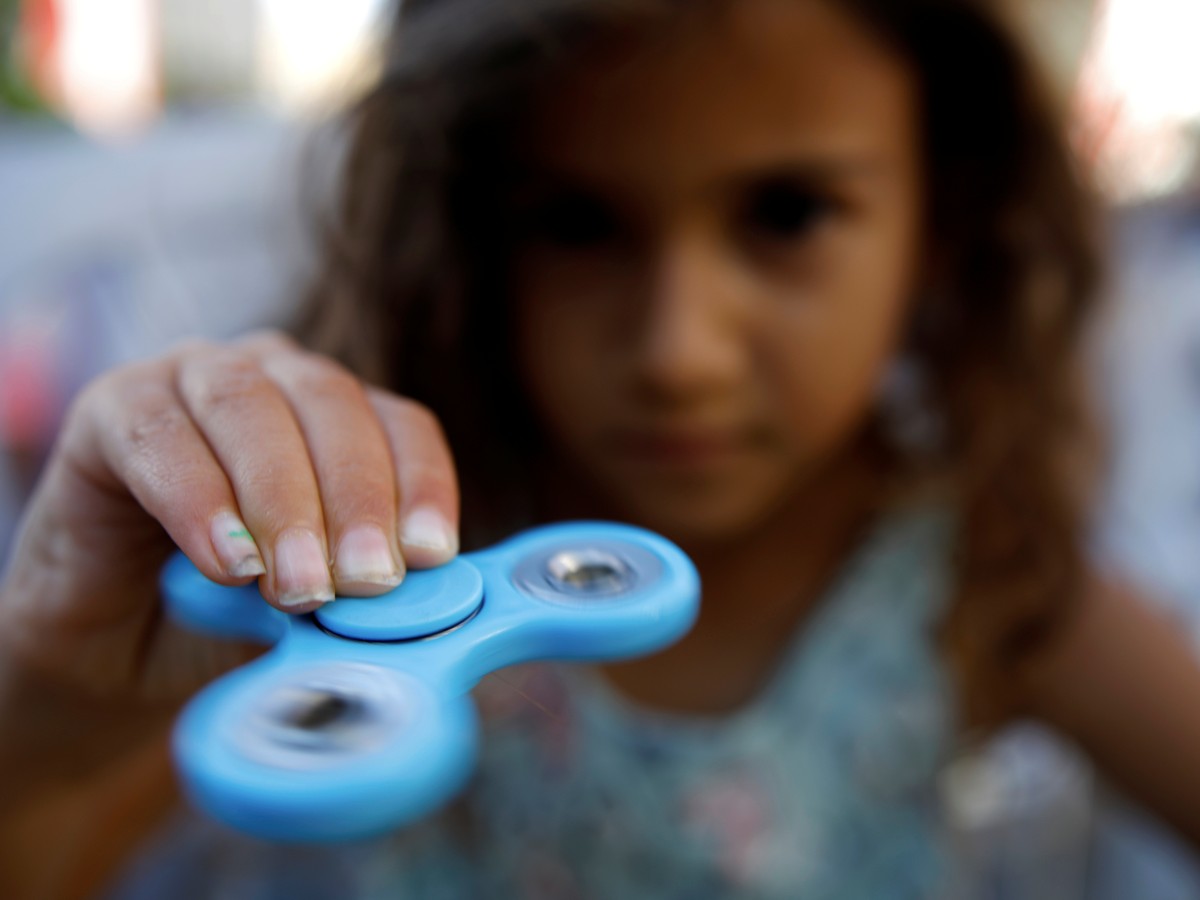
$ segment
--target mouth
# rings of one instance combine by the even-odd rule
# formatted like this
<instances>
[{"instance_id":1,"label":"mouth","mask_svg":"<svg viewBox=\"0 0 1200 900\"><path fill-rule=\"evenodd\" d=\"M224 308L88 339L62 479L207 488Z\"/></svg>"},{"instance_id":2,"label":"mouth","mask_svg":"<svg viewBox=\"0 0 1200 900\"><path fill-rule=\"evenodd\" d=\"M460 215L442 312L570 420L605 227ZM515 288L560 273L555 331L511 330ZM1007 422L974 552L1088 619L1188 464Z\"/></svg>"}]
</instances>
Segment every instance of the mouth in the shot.
<instances>
[{"instance_id":1,"label":"mouth","mask_svg":"<svg viewBox=\"0 0 1200 900\"><path fill-rule=\"evenodd\" d=\"M644 430L626 430L613 433L609 448L618 458L637 465L662 469L685 470L704 470L716 468L733 462L750 448L751 441L745 431L734 429L648 429Z\"/></svg>"}]
</instances>

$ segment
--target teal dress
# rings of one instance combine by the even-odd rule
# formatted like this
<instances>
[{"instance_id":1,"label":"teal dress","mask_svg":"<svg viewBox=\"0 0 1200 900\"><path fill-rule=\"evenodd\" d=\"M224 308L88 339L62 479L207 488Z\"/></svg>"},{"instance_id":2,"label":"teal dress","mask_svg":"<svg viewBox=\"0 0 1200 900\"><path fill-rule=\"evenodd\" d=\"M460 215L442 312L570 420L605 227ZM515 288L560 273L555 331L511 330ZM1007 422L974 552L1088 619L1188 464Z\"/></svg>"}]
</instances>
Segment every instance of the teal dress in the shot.
<instances>
[{"instance_id":1,"label":"teal dress","mask_svg":"<svg viewBox=\"0 0 1200 900\"><path fill-rule=\"evenodd\" d=\"M950 531L943 516L912 510L888 518L860 548L785 653L767 687L743 709L719 718L653 712L626 702L586 667L536 664L487 679L476 691L486 722L478 775L460 802L442 814L388 838L343 847L287 848L247 839L197 817L186 815L148 846L110 895L113 900L171 897L240 900L327 898L654 898L692 900L739 897L819 900L925 900L951 894L952 858L937 791L937 776L950 756L956 731L950 687L932 635L947 596Z\"/></svg>"}]
</instances>

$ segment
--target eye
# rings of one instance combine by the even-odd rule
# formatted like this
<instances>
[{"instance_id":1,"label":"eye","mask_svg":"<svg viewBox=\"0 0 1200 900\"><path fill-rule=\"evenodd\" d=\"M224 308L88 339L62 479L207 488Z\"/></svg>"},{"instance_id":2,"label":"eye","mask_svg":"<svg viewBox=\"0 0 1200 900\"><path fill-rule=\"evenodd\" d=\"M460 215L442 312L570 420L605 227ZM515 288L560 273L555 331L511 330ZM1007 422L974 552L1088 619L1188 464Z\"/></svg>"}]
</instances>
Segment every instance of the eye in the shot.
<instances>
[{"instance_id":1,"label":"eye","mask_svg":"<svg viewBox=\"0 0 1200 900\"><path fill-rule=\"evenodd\" d=\"M837 211L838 206L834 199L815 188L783 179L770 179L754 186L748 191L742 214L742 225L750 236L771 241L793 241L807 237Z\"/></svg>"},{"instance_id":2,"label":"eye","mask_svg":"<svg viewBox=\"0 0 1200 900\"><path fill-rule=\"evenodd\" d=\"M527 239L565 249L582 250L599 247L610 243L620 236L621 224L617 213L599 198L583 192L569 191L548 196L528 206L521 217L523 233Z\"/></svg>"}]
</instances>

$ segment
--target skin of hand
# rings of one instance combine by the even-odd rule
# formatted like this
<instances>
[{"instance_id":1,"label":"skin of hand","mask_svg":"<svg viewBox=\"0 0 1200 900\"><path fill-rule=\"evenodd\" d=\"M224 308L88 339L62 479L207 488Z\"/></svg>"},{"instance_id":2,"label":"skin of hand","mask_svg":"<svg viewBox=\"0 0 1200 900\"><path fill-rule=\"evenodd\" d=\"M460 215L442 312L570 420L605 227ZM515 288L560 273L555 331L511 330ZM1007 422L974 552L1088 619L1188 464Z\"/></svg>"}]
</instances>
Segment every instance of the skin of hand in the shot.
<instances>
[{"instance_id":1,"label":"skin of hand","mask_svg":"<svg viewBox=\"0 0 1200 900\"><path fill-rule=\"evenodd\" d=\"M85 389L73 404L24 519L14 553L0 588L0 728L6 735L0 761L31 775L8 794L68 775L83 775L128 750L196 688L259 651L253 647L188 634L163 616L157 584L161 565L177 545L205 575L225 585L245 585L257 578L266 602L289 613L309 612L337 594L369 597L398 585L406 569L444 563L457 552L458 488L451 455L436 419L421 406L364 385L334 362L305 351L282 335L266 332L230 344L189 343L162 357L105 374Z\"/></svg>"}]
</instances>

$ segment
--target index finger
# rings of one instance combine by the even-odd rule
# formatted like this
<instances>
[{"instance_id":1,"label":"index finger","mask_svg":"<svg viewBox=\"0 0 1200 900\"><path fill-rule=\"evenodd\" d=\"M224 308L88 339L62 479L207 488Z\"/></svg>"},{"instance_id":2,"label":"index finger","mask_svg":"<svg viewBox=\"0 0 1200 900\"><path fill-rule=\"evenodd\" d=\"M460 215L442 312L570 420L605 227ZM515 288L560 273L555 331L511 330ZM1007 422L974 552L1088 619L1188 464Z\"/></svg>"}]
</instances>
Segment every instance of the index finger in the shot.
<instances>
[{"instance_id":1,"label":"index finger","mask_svg":"<svg viewBox=\"0 0 1200 900\"><path fill-rule=\"evenodd\" d=\"M451 451L438 419L424 405L375 389L368 389L368 396L387 436L397 480L400 544L406 563L414 568L427 568L447 562L457 554L459 546L459 487Z\"/></svg>"}]
</instances>

